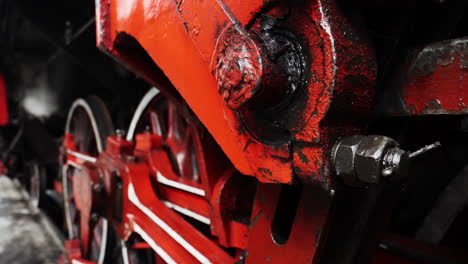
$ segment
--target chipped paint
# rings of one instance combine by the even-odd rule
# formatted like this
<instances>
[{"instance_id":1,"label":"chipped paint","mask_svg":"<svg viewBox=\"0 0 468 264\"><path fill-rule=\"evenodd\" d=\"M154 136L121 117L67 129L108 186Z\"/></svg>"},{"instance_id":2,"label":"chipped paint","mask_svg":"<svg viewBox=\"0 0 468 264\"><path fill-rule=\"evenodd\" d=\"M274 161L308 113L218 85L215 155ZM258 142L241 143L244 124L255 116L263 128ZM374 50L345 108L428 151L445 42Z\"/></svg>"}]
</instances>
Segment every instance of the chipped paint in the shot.
<instances>
[{"instance_id":1,"label":"chipped paint","mask_svg":"<svg viewBox=\"0 0 468 264\"><path fill-rule=\"evenodd\" d=\"M468 56L468 37L440 42L426 46L416 53L413 60L408 63L408 71L404 73L405 78L405 82L402 88L402 98L406 108L407 114L418 115L466 114L468 102L468 70L467 66Z\"/></svg>"}]
</instances>

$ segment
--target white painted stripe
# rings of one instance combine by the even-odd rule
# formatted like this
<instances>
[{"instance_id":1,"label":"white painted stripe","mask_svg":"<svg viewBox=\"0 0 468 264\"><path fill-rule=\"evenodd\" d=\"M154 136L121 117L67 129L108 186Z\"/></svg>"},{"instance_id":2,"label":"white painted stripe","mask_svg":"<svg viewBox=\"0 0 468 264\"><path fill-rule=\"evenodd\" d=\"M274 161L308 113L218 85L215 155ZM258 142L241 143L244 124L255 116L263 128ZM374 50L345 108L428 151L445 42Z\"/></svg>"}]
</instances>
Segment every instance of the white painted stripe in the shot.
<instances>
[{"instance_id":1,"label":"white painted stripe","mask_svg":"<svg viewBox=\"0 0 468 264\"><path fill-rule=\"evenodd\" d=\"M159 172L157 172L156 178L159 183L169 186L186 191L201 196L205 196L205 191L201 189L188 185L177 182L169 179L164 176Z\"/></svg>"},{"instance_id":2,"label":"white painted stripe","mask_svg":"<svg viewBox=\"0 0 468 264\"><path fill-rule=\"evenodd\" d=\"M152 212L152 211L140 202L135 192L135 190L132 184L129 184L128 190L128 194L129 200L141 210L156 224L166 232L170 236L191 254L201 263L206 264L212 263L208 259L197 250L181 236L166 223Z\"/></svg>"},{"instance_id":3,"label":"white painted stripe","mask_svg":"<svg viewBox=\"0 0 468 264\"><path fill-rule=\"evenodd\" d=\"M93 131L95 136L96 144L99 153L103 151L103 146L97 124L96 120L90 106L89 105L85 100L80 98L75 101L69 111L66 122L65 132L66 134L70 133L70 127L71 117L73 116L74 112L78 107L82 107L87 113L92 125Z\"/></svg>"},{"instance_id":4,"label":"white painted stripe","mask_svg":"<svg viewBox=\"0 0 468 264\"><path fill-rule=\"evenodd\" d=\"M191 217L199 221L208 225L211 223L210 219L206 217L182 207L167 201L163 201L163 202L167 207L172 209L187 216Z\"/></svg>"},{"instance_id":5,"label":"white painted stripe","mask_svg":"<svg viewBox=\"0 0 468 264\"><path fill-rule=\"evenodd\" d=\"M128 252L127 246L126 246L124 241L122 239L121 242L122 254L123 264L130 264L130 262Z\"/></svg>"},{"instance_id":6,"label":"white painted stripe","mask_svg":"<svg viewBox=\"0 0 468 264\"><path fill-rule=\"evenodd\" d=\"M72 262L72 264L84 264L86 263L79 260L73 259Z\"/></svg>"},{"instance_id":7,"label":"white painted stripe","mask_svg":"<svg viewBox=\"0 0 468 264\"><path fill-rule=\"evenodd\" d=\"M140 235L152 248L167 264L177 264L177 262L172 259L163 249L156 244L146 232L144 232L142 228L136 224L134 224L134 231Z\"/></svg>"},{"instance_id":8,"label":"white painted stripe","mask_svg":"<svg viewBox=\"0 0 468 264\"><path fill-rule=\"evenodd\" d=\"M102 218L101 220L102 222L102 226L101 243L99 251L99 255L98 262L100 264L104 263L105 256L106 252L107 236L108 228L108 221L104 218Z\"/></svg>"},{"instance_id":9,"label":"white painted stripe","mask_svg":"<svg viewBox=\"0 0 468 264\"><path fill-rule=\"evenodd\" d=\"M96 163L97 159L97 158L87 155L81 153L68 149L67 150L67 154L69 154L75 157L92 163Z\"/></svg>"},{"instance_id":10,"label":"white painted stripe","mask_svg":"<svg viewBox=\"0 0 468 264\"><path fill-rule=\"evenodd\" d=\"M69 165L77 169L82 169L82 166L80 164L76 163L73 161L67 161L67 165Z\"/></svg>"},{"instance_id":11,"label":"white painted stripe","mask_svg":"<svg viewBox=\"0 0 468 264\"><path fill-rule=\"evenodd\" d=\"M128 141L132 141L134 137L136 126L141 117L141 116L146 109L148 105L154 97L158 94L159 94L159 90L157 88L153 87L145 94L145 95L140 102L136 109L131 121L129 128L127 132L126 140Z\"/></svg>"}]
</instances>

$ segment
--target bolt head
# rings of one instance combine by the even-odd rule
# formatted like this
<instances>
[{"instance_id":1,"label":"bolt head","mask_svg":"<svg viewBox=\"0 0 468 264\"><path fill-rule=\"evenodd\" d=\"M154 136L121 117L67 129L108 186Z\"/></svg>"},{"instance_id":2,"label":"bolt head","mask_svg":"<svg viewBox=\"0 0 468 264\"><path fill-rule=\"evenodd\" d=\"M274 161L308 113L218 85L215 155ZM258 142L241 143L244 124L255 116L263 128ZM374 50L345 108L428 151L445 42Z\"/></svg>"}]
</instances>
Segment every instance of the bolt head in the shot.
<instances>
[{"instance_id":1,"label":"bolt head","mask_svg":"<svg viewBox=\"0 0 468 264\"><path fill-rule=\"evenodd\" d=\"M103 188L102 184L96 184L98 183L92 185L92 187L93 191L96 192L100 192L104 189Z\"/></svg>"},{"instance_id":2,"label":"bolt head","mask_svg":"<svg viewBox=\"0 0 468 264\"><path fill-rule=\"evenodd\" d=\"M126 137L125 136L126 132L124 130L120 129L116 129L115 132L116 136L120 138Z\"/></svg>"}]
</instances>

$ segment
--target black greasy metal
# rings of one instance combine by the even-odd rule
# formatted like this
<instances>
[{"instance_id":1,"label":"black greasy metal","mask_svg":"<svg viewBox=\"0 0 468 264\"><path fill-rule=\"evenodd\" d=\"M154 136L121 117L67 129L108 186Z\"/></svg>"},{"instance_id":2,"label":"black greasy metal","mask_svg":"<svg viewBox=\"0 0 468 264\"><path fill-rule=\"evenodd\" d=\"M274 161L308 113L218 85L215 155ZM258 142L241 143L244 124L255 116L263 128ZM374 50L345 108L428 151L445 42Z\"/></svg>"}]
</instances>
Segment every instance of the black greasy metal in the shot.
<instances>
[{"instance_id":1,"label":"black greasy metal","mask_svg":"<svg viewBox=\"0 0 468 264\"><path fill-rule=\"evenodd\" d=\"M442 240L449 229L452 223L458 215L468 204L468 164L456 175L443 191L438 198L429 214L426 217L422 225L416 235L417 239L436 244L437 244Z\"/></svg>"}]
</instances>

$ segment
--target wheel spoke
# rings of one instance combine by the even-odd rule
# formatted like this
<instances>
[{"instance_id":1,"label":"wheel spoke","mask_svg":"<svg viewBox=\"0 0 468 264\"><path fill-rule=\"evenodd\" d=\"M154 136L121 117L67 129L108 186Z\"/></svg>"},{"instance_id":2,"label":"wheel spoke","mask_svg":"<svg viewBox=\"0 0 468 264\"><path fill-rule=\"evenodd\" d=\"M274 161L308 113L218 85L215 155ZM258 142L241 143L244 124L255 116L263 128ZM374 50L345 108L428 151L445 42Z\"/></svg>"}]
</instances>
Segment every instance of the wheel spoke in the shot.
<instances>
[{"instance_id":1,"label":"wheel spoke","mask_svg":"<svg viewBox=\"0 0 468 264\"><path fill-rule=\"evenodd\" d=\"M183 129L183 125L181 123L181 119L174 104L168 104L168 140L171 140L174 144L182 141L184 131L180 131Z\"/></svg>"},{"instance_id":2,"label":"wheel spoke","mask_svg":"<svg viewBox=\"0 0 468 264\"><path fill-rule=\"evenodd\" d=\"M89 215L86 213L81 212L80 217L80 222L79 227L80 225L80 237L82 244L83 256L87 256L89 251L90 245L89 246L90 237L91 221L89 221Z\"/></svg>"},{"instance_id":3,"label":"wheel spoke","mask_svg":"<svg viewBox=\"0 0 468 264\"><path fill-rule=\"evenodd\" d=\"M200 174L198 162L196 150L193 144L192 145L190 148L190 164L192 175L192 179L195 181L199 181L200 179Z\"/></svg>"},{"instance_id":4,"label":"wheel spoke","mask_svg":"<svg viewBox=\"0 0 468 264\"><path fill-rule=\"evenodd\" d=\"M159 136L164 137L163 132L163 121L161 117L158 113L154 111L150 111L149 116L150 114L151 129L152 133Z\"/></svg>"},{"instance_id":5,"label":"wheel spoke","mask_svg":"<svg viewBox=\"0 0 468 264\"><path fill-rule=\"evenodd\" d=\"M181 175L183 178L192 179L194 178L192 167L191 142L191 135L190 131L189 131L182 142L178 144L180 144L178 156L179 160L178 159L180 170L181 168ZM179 155L179 153L183 153L183 155Z\"/></svg>"},{"instance_id":6,"label":"wheel spoke","mask_svg":"<svg viewBox=\"0 0 468 264\"><path fill-rule=\"evenodd\" d=\"M141 134L142 129L150 125L152 134L163 136L163 143L169 156L175 173L182 178L198 182L200 178L200 174L198 162L197 146L194 145L193 137L198 135L196 128L186 122L187 118L186 111L176 104L161 96L156 96L145 111L144 115L140 117L140 122L138 125Z\"/></svg>"},{"instance_id":7,"label":"wheel spoke","mask_svg":"<svg viewBox=\"0 0 468 264\"><path fill-rule=\"evenodd\" d=\"M184 144L187 140L188 130L187 124L182 114L183 110L178 108L174 103L168 103L168 119L167 123L168 129L168 139L171 143L173 147L179 150L184 150Z\"/></svg>"}]
</instances>

